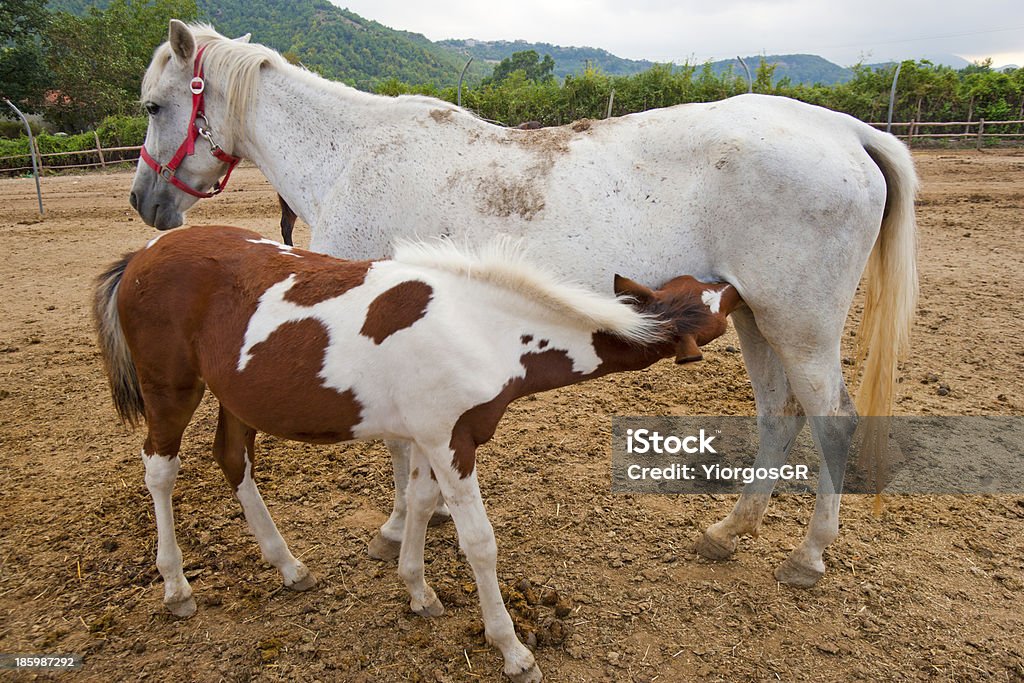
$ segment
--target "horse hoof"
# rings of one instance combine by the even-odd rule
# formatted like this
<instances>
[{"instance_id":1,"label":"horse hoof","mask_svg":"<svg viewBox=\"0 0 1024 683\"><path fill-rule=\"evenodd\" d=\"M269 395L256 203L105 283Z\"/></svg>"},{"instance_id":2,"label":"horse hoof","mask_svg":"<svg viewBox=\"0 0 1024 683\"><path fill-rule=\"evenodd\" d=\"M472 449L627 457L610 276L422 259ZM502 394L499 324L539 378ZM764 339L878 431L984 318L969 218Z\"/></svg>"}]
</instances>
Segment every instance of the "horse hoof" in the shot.
<instances>
[{"instance_id":1,"label":"horse hoof","mask_svg":"<svg viewBox=\"0 0 1024 683\"><path fill-rule=\"evenodd\" d=\"M412 611L421 617L430 618L441 616L444 612L444 606L435 595L433 602L431 603L418 606L412 605L411 606Z\"/></svg>"},{"instance_id":2,"label":"horse hoof","mask_svg":"<svg viewBox=\"0 0 1024 683\"><path fill-rule=\"evenodd\" d=\"M447 523L451 521L451 513L434 511L428 523L428 526L433 527L439 526Z\"/></svg>"},{"instance_id":3,"label":"horse hoof","mask_svg":"<svg viewBox=\"0 0 1024 683\"><path fill-rule=\"evenodd\" d=\"M694 551L701 556L709 560L718 561L722 561L726 560L734 554L737 546L737 541L735 537L729 542L724 543L711 536L706 530L694 546Z\"/></svg>"},{"instance_id":4,"label":"horse hoof","mask_svg":"<svg viewBox=\"0 0 1024 683\"><path fill-rule=\"evenodd\" d=\"M507 674L513 683L540 683L544 677L535 662L532 666L525 670L518 673Z\"/></svg>"},{"instance_id":5,"label":"horse hoof","mask_svg":"<svg viewBox=\"0 0 1024 683\"><path fill-rule=\"evenodd\" d=\"M306 569L305 575L290 584L285 584L287 588L293 591L300 592L306 591L314 587L317 583L315 576Z\"/></svg>"},{"instance_id":6,"label":"horse hoof","mask_svg":"<svg viewBox=\"0 0 1024 683\"><path fill-rule=\"evenodd\" d=\"M183 619L191 617L195 613L197 608L196 603L193 597L189 597L175 602L165 602L166 608L176 617Z\"/></svg>"},{"instance_id":7,"label":"horse hoof","mask_svg":"<svg viewBox=\"0 0 1024 683\"><path fill-rule=\"evenodd\" d=\"M825 571L799 564L788 558L783 563L778 566L774 572L776 580L787 585L800 588L809 588L815 585L824 575Z\"/></svg>"},{"instance_id":8,"label":"horse hoof","mask_svg":"<svg viewBox=\"0 0 1024 683\"><path fill-rule=\"evenodd\" d=\"M400 553L401 547L400 542L388 540L379 533L368 543L368 553L371 558L383 561L396 561Z\"/></svg>"}]
</instances>

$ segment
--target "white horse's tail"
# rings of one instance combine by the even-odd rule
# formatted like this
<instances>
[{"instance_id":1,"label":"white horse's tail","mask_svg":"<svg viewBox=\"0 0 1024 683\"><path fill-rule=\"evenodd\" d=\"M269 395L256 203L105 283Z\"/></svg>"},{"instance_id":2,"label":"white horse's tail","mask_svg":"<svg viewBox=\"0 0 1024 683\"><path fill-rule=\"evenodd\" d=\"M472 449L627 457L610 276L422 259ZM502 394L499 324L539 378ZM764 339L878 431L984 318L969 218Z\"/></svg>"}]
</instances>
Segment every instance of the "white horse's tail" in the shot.
<instances>
[{"instance_id":1,"label":"white horse's tail","mask_svg":"<svg viewBox=\"0 0 1024 683\"><path fill-rule=\"evenodd\" d=\"M864 312L858 330L857 367L864 369L863 380L857 393L856 406L860 416L887 416L892 414L896 386L897 362L907 353L918 294L914 200L919 185L909 149L893 136L873 131L864 141L865 149L881 170L886 182L887 194L880 232L866 267Z\"/></svg>"},{"instance_id":2,"label":"white horse's tail","mask_svg":"<svg viewBox=\"0 0 1024 683\"><path fill-rule=\"evenodd\" d=\"M93 304L93 313L99 344L115 407L123 422L135 426L145 415L144 403L135 367L121 327L117 305L117 293L124 271L134 254L129 254L110 266L98 279Z\"/></svg>"}]
</instances>

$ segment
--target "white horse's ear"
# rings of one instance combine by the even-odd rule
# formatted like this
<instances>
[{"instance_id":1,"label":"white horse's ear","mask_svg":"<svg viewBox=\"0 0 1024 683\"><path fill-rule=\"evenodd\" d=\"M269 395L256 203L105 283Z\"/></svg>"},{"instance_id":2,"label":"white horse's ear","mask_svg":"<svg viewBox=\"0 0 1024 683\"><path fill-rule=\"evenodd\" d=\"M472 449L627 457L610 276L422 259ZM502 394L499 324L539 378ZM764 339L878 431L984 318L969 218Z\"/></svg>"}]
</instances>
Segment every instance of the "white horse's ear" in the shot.
<instances>
[{"instance_id":1,"label":"white horse's ear","mask_svg":"<svg viewBox=\"0 0 1024 683\"><path fill-rule=\"evenodd\" d=\"M236 42L243 43L249 43L251 38L251 33L248 33L233 40Z\"/></svg>"},{"instance_id":2,"label":"white horse's ear","mask_svg":"<svg viewBox=\"0 0 1024 683\"><path fill-rule=\"evenodd\" d=\"M168 41L173 53L182 63L187 64L191 62L196 50L196 45L194 37L187 25L180 21L175 19L170 19L169 36Z\"/></svg>"}]
</instances>

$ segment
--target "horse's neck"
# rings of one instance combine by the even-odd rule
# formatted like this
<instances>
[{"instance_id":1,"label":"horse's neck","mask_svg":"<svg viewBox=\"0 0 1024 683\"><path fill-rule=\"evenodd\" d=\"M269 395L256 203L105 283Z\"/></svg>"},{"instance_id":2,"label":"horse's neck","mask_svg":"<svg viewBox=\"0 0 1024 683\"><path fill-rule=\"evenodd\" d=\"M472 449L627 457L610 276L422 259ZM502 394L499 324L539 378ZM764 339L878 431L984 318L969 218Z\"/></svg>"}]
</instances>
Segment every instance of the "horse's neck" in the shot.
<instances>
[{"instance_id":1,"label":"horse's neck","mask_svg":"<svg viewBox=\"0 0 1024 683\"><path fill-rule=\"evenodd\" d=\"M318 211L348 160L359 154L360 136L357 131L365 124L357 117L365 112L365 95L359 92L324 87L320 84L267 68L261 76L258 99L247 121L243 155L253 161L296 214L308 224L314 224Z\"/></svg>"}]
</instances>

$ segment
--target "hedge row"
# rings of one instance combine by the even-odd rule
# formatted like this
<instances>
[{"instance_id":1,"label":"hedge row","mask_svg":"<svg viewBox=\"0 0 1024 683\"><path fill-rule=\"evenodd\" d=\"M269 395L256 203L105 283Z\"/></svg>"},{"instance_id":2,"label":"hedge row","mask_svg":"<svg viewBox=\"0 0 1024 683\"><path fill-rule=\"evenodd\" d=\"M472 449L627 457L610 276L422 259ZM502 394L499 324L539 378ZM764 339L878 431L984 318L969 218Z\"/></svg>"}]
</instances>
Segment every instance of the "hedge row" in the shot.
<instances>
[{"instance_id":1,"label":"hedge row","mask_svg":"<svg viewBox=\"0 0 1024 683\"><path fill-rule=\"evenodd\" d=\"M77 154L64 157L52 157L45 160L45 165L63 165L99 162L99 155L95 152L97 134L103 149L141 145L144 139L148 121L147 117L113 116L105 118L96 131L96 135L92 131L74 135L54 135L47 133L40 133L36 138L40 154L52 153L93 151L93 154ZM0 158L17 155L27 155L29 151L28 138L23 136L16 139L0 139ZM8 159L0 159L0 171L30 166L31 162L26 156L20 158ZM131 160L137 157L137 152L104 153L105 161Z\"/></svg>"}]
</instances>

